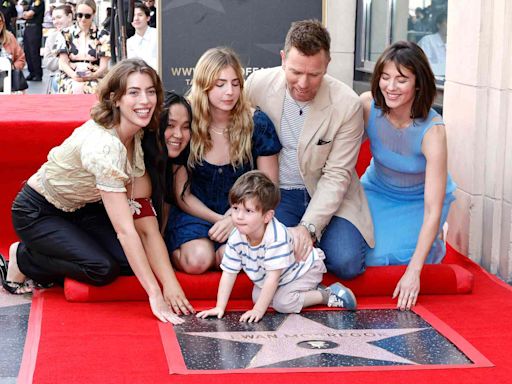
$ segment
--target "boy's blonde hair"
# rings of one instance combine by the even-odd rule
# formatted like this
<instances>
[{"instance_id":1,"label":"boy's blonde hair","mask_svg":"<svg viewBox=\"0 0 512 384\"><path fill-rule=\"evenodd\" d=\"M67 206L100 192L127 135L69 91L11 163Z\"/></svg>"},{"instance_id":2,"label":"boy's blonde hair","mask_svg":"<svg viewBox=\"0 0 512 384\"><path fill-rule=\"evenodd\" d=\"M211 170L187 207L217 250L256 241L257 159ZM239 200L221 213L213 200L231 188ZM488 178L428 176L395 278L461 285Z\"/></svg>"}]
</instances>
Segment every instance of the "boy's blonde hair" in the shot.
<instances>
[{"instance_id":1,"label":"boy's blonde hair","mask_svg":"<svg viewBox=\"0 0 512 384\"><path fill-rule=\"evenodd\" d=\"M246 173L239 177L231 189L229 195L229 201L230 205L239 204L251 199L255 199L255 204L257 209L265 213L276 208L280 200L280 190L265 174L258 170L254 170Z\"/></svg>"}]
</instances>

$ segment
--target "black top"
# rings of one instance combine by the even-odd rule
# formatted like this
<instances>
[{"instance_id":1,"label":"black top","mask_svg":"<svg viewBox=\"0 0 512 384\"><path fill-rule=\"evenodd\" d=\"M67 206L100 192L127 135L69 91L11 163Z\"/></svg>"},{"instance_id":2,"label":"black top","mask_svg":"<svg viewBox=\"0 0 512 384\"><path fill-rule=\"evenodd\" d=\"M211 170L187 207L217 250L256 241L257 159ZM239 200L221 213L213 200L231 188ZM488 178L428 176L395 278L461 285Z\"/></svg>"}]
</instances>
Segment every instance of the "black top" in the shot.
<instances>
[{"instance_id":1,"label":"black top","mask_svg":"<svg viewBox=\"0 0 512 384\"><path fill-rule=\"evenodd\" d=\"M157 11L155 6L149 8L150 10L150 18L149 23L148 23L150 27L156 28L156 23Z\"/></svg>"},{"instance_id":2,"label":"black top","mask_svg":"<svg viewBox=\"0 0 512 384\"><path fill-rule=\"evenodd\" d=\"M30 25L34 24L42 28L43 19L44 19L45 8L45 4L43 0L32 0L30 3L28 10L31 10L35 12L34 17L26 21L26 25Z\"/></svg>"}]
</instances>

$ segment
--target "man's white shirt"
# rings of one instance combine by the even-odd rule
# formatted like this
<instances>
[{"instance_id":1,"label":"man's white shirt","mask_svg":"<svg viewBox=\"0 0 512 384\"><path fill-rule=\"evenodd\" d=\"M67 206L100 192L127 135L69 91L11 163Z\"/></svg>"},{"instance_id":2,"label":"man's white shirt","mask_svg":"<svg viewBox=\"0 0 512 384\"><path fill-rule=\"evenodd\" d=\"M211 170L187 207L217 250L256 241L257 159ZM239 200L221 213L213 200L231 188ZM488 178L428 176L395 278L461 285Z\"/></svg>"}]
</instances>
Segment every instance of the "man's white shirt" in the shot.
<instances>
[{"instance_id":1,"label":"man's white shirt","mask_svg":"<svg viewBox=\"0 0 512 384\"><path fill-rule=\"evenodd\" d=\"M156 28L153 28L148 26L143 36L139 35L137 32L131 37L127 41L127 58L140 58L146 61L146 63L152 67L157 71L158 43L158 36Z\"/></svg>"},{"instance_id":2,"label":"man's white shirt","mask_svg":"<svg viewBox=\"0 0 512 384\"><path fill-rule=\"evenodd\" d=\"M436 34L427 35L422 38L418 43L425 53L429 61L433 71L436 76L445 76L446 49L446 45L443 41L441 35L438 33L434 33Z\"/></svg>"}]
</instances>

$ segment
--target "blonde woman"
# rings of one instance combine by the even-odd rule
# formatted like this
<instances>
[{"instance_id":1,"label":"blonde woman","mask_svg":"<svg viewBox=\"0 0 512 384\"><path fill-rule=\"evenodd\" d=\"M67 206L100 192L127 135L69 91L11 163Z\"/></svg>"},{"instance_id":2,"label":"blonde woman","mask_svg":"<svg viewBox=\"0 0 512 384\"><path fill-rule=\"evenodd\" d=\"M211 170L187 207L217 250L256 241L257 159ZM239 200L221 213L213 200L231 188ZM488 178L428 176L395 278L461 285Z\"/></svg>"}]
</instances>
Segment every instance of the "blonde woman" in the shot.
<instances>
[{"instance_id":1,"label":"blonde woman","mask_svg":"<svg viewBox=\"0 0 512 384\"><path fill-rule=\"evenodd\" d=\"M225 243L233 227L229 211L228 194L230 189L239 176L256 167L263 172L274 182L278 182L278 166L277 155L281 148L274 126L269 117L259 110L252 111L243 93L244 81L242 68L237 54L228 48L220 47L207 50L199 60L195 68L191 89L188 95L193 111L192 136L187 167L178 167L175 171L175 190L177 205L171 211L165 236L175 267L188 273L198 274L219 265L223 252Z\"/></svg>"}]
</instances>

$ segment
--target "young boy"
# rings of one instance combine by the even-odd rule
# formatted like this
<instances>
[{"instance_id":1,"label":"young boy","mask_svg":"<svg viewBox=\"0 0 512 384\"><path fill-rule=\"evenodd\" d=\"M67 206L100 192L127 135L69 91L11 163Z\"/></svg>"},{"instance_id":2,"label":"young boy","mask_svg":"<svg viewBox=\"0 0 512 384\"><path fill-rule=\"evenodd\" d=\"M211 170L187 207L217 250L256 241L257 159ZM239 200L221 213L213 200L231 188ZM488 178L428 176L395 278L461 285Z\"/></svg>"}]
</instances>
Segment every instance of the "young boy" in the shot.
<instances>
[{"instance_id":1,"label":"young boy","mask_svg":"<svg viewBox=\"0 0 512 384\"><path fill-rule=\"evenodd\" d=\"M240 177L233 186L229 195L232 219L236 228L230 234L221 264L223 271L219 286L216 307L196 314L201 318L212 316L222 317L238 273L242 268L254 284L252 296L255 307L241 315L240 322L257 322L263 317L270 304L277 312L288 313L298 313L305 307L322 304L332 307L343 307L347 309L355 309L357 305L355 297L351 290L336 282L327 288L318 288L326 269L323 260L325 256L320 249L314 248L304 261L296 262L293 251L293 242L285 226L274 217L274 210L279 202L280 196L279 188L267 177L259 171L251 171Z\"/></svg>"}]
</instances>

